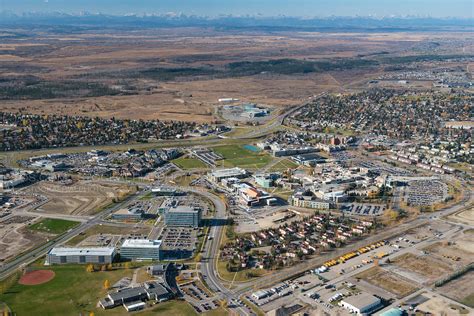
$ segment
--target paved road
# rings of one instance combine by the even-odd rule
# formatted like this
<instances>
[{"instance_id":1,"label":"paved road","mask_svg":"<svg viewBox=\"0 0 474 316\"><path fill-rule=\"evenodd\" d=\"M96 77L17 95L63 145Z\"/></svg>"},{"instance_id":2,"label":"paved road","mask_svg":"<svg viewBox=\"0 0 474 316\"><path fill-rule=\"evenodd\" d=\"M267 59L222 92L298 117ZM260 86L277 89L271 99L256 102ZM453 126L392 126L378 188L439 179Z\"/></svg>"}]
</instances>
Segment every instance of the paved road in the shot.
<instances>
[{"instance_id":1,"label":"paved road","mask_svg":"<svg viewBox=\"0 0 474 316\"><path fill-rule=\"evenodd\" d=\"M82 223L78 226L70 230L64 234L44 244L37 248L33 249L9 262L0 267L0 280L11 274L20 267L22 267L34 261L40 257L47 254L51 249L63 243L91 227L101 223L102 220L112 213L122 208L145 195L148 192L144 192L141 194L134 194L128 197L122 202L115 204L111 207L88 220Z\"/></svg>"},{"instance_id":2,"label":"paved road","mask_svg":"<svg viewBox=\"0 0 474 316\"><path fill-rule=\"evenodd\" d=\"M228 138L232 139L246 139L257 138L262 137L274 131L279 126L283 125L285 119L289 117L295 113L302 108L313 102L315 100L326 94L327 93L321 93L311 98L311 100L299 106L294 107L283 113L274 119L269 123L261 126L257 126L248 133L238 136Z\"/></svg>"},{"instance_id":3,"label":"paved road","mask_svg":"<svg viewBox=\"0 0 474 316\"><path fill-rule=\"evenodd\" d=\"M200 269L204 281L213 292L217 293L220 298L224 298L229 301L233 299L238 299L238 295L237 295L226 288L224 284L217 274L217 263L219 248L224 226L224 222L227 218L226 210L226 205L219 197L204 190L199 190L195 188L186 187L181 189L187 192L192 192L204 196L213 202L216 211L214 219L212 221L208 236L209 236L202 253L203 260L200 264ZM232 304L228 306L231 311L239 315L254 315L251 311L245 307Z\"/></svg>"},{"instance_id":4,"label":"paved road","mask_svg":"<svg viewBox=\"0 0 474 316\"><path fill-rule=\"evenodd\" d=\"M431 221L430 217L434 215L440 218L458 212L474 202L474 196L471 192L467 190L463 200L459 203L439 212L426 214L421 216L414 220L383 231L375 235L371 236L351 244L346 247L316 257L305 262L278 272L276 272L253 281L238 284L234 283L235 288L232 292L235 294L241 295L253 288L267 287L304 272L318 267L328 260L339 256L345 253L359 249L361 247L374 242L395 237L411 229L427 224Z\"/></svg>"}]
</instances>

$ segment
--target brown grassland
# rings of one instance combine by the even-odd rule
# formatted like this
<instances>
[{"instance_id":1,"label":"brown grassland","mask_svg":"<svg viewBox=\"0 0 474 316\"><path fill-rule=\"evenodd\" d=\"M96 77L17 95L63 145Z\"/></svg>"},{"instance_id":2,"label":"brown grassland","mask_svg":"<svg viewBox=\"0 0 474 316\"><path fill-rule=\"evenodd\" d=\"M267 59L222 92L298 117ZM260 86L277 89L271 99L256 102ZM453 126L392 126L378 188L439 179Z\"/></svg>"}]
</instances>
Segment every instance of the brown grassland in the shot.
<instances>
[{"instance_id":1,"label":"brown grassland","mask_svg":"<svg viewBox=\"0 0 474 316\"><path fill-rule=\"evenodd\" d=\"M70 89L75 95L68 95L37 97L18 93L22 98L4 98L0 103L0 111L19 111L42 114L62 114L142 119L189 120L200 122L211 122L218 119L214 111L218 98L227 97L279 107L300 104L309 97L324 91L342 92L359 88L372 78L385 71L386 66L383 62L376 65L356 67L342 67L338 69L323 69L313 72L298 71L287 73L228 73L230 64L237 62L264 62L280 59L289 59L304 62L321 62L358 59L379 60L389 52L391 56L404 56L414 51L424 55L430 53L425 47L436 40L442 46L437 48L443 53L455 53L446 41L462 41L466 35L462 33L332 33L285 31L268 33L264 32L223 31L210 29L178 28L174 29L147 29L136 31L117 30L68 32L57 34L52 31L38 32L27 39L7 38L0 46L0 79L26 82L32 75L38 82L52 84L52 91L60 90L65 83L82 83L80 88L74 87ZM90 94L81 92L87 91L89 83L104 85L108 90ZM154 69L178 69L181 73L153 73ZM187 73L189 69L199 71Z\"/></svg>"}]
</instances>

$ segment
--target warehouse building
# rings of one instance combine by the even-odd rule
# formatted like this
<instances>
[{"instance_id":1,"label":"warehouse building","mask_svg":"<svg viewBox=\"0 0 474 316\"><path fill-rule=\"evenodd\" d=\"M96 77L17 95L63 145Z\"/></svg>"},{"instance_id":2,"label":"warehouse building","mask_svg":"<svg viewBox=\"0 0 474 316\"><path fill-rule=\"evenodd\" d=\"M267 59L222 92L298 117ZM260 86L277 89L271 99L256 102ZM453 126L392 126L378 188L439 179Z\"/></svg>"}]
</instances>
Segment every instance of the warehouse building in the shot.
<instances>
[{"instance_id":1,"label":"warehouse building","mask_svg":"<svg viewBox=\"0 0 474 316\"><path fill-rule=\"evenodd\" d=\"M52 248L47 255L47 258L45 263L46 265L59 264L66 264L70 263L79 264L107 264L112 263L116 253L114 247L107 247L85 248L75 248L59 247L57 248Z\"/></svg>"},{"instance_id":2,"label":"warehouse building","mask_svg":"<svg viewBox=\"0 0 474 316\"><path fill-rule=\"evenodd\" d=\"M112 219L116 220L129 221L138 221L142 220L145 216L145 214L144 210L139 207L132 207L134 208L126 209L121 209L112 214Z\"/></svg>"},{"instance_id":3,"label":"warehouse building","mask_svg":"<svg viewBox=\"0 0 474 316\"><path fill-rule=\"evenodd\" d=\"M373 295L366 293L358 295L354 295L343 299L339 304L348 310L352 313L359 315L366 315L375 311L382 307L381 300Z\"/></svg>"},{"instance_id":4,"label":"warehouse building","mask_svg":"<svg viewBox=\"0 0 474 316\"><path fill-rule=\"evenodd\" d=\"M180 205L182 206L171 207L166 209L164 215L165 224L169 226L186 227L199 227L201 222L202 216L202 210L199 208L188 206Z\"/></svg>"},{"instance_id":5,"label":"warehouse building","mask_svg":"<svg viewBox=\"0 0 474 316\"><path fill-rule=\"evenodd\" d=\"M120 255L121 259L130 260L161 260L160 253L161 244L161 240L134 239L126 239L123 243L120 249Z\"/></svg>"}]
</instances>

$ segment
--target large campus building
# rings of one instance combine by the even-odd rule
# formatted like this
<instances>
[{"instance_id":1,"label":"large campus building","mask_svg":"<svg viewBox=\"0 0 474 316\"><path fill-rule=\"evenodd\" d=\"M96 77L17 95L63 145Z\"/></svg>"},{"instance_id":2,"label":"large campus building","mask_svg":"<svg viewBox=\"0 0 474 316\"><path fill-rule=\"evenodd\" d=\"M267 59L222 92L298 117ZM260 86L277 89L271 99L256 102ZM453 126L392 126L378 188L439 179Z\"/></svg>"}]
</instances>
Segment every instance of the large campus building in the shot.
<instances>
[{"instance_id":1,"label":"large campus building","mask_svg":"<svg viewBox=\"0 0 474 316\"><path fill-rule=\"evenodd\" d=\"M164 218L166 226L190 227L199 227L201 222L202 216L202 209L189 206L177 206L175 207L171 207L166 209L164 213Z\"/></svg>"},{"instance_id":2,"label":"large campus building","mask_svg":"<svg viewBox=\"0 0 474 316\"><path fill-rule=\"evenodd\" d=\"M161 260L160 253L161 244L161 240L132 239L126 239L123 243L120 249L120 255L121 259L132 260Z\"/></svg>"},{"instance_id":3,"label":"large campus building","mask_svg":"<svg viewBox=\"0 0 474 316\"><path fill-rule=\"evenodd\" d=\"M75 248L59 247L57 248L52 248L47 255L46 264L52 265L53 264L65 264L69 263L82 264L107 264L112 263L115 255L115 247L106 247L84 248Z\"/></svg>"},{"instance_id":4,"label":"large campus building","mask_svg":"<svg viewBox=\"0 0 474 316\"><path fill-rule=\"evenodd\" d=\"M210 180L216 182L220 182L224 179L231 178L237 178L239 179L247 177L248 175L247 171L244 169L236 167L237 168L223 169L219 169L215 170L211 173L209 175Z\"/></svg>"},{"instance_id":5,"label":"large campus building","mask_svg":"<svg viewBox=\"0 0 474 316\"><path fill-rule=\"evenodd\" d=\"M294 195L288 199L291 206L306 208L324 210L328 210L332 204L328 201L319 199L313 196L303 195Z\"/></svg>"}]
</instances>

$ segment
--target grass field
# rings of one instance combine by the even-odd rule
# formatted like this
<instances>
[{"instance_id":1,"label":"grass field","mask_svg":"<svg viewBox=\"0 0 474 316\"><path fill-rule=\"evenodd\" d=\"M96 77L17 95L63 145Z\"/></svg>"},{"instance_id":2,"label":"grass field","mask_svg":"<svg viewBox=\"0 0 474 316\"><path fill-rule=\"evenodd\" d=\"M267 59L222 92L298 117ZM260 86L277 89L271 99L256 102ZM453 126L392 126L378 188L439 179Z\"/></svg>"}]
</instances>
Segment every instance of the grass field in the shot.
<instances>
[{"instance_id":1,"label":"grass field","mask_svg":"<svg viewBox=\"0 0 474 316\"><path fill-rule=\"evenodd\" d=\"M188 169L207 168L208 166L201 161L195 158L184 156L171 161L179 167L183 169Z\"/></svg>"},{"instance_id":2,"label":"grass field","mask_svg":"<svg viewBox=\"0 0 474 316\"><path fill-rule=\"evenodd\" d=\"M464 298L461 302L462 303L469 307L474 308L474 293L472 294L471 294Z\"/></svg>"},{"instance_id":3,"label":"grass field","mask_svg":"<svg viewBox=\"0 0 474 316\"><path fill-rule=\"evenodd\" d=\"M223 156L224 158L224 166L229 167L239 167L246 168L250 169L255 168L255 169L263 167L272 161L272 157L266 153L260 152L253 152L242 147L238 145L227 145L223 146L213 147L214 152Z\"/></svg>"},{"instance_id":4,"label":"grass field","mask_svg":"<svg viewBox=\"0 0 474 316\"><path fill-rule=\"evenodd\" d=\"M61 234L74 227L78 225L79 223L77 222L59 219L44 219L39 222L29 226L29 229L54 234Z\"/></svg>"},{"instance_id":5,"label":"grass field","mask_svg":"<svg viewBox=\"0 0 474 316\"><path fill-rule=\"evenodd\" d=\"M282 172L287 170L288 169L294 169L298 167L298 164L297 164L292 161L288 159L284 159L280 161L272 166L269 170L271 172Z\"/></svg>"},{"instance_id":6,"label":"grass field","mask_svg":"<svg viewBox=\"0 0 474 316\"><path fill-rule=\"evenodd\" d=\"M120 270L103 272L87 273L84 266L74 265L52 266L51 268L56 274L55 278L49 282L44 284L33 286L26 286L17 284L10 288L8 292L0 296L0 301L5 302L17 315L75 315L92 311L97 315L115 314L113 313L101 313L96 307L97 300L105 295L106 291L103 288L103 282L107 279L112 284L116 282L121 278L126 276L131 277L134 270Z\"/></svg>"},{"instance_id":7,"label":"grass field","mask_svg":"<svg viewBox=\"0 0 474 316\"><path fill-rule=\"evenodd\" d=\"M226 262L222 261L219 261L217 265L218 267L218 271L219 275L222 279L230 282L234 281L235 282L239 282L248 281L257 278L266 274L267 274L267 271L262 269L258 269L244 270L236 272L229 272L226 267ZM256 276L249 276L248 273L251 272L251 273Z\"/></svg>"},{"instance_id":8,"label":"grass field","mask_svg":"<svg viewBox=\"0 0 474 316\"><path fill-rule=\"evenodd\" d=\"M293 193L293 191L291 190L283 189L279 188L271 192L272 194L281 198L285 200L285 201L289 199L289 198Z\"/></svg>"},{"instance_id":9,"label":"grass field","mask_svg":"<svg viewBox=\"0 0 474 316\"><path fill-rule=\"evenodd\" d=\"M266 314L255 305L246 299L247 298L242 297L241 299L244 304L248 306L256 315L260 316L264 316Z\"/></svg>"},{"instance_id":10,"label":"grass field","mask_svg":"<svg viewBox=\"0 0 474 316\"><path fill-rule=\"evenodd\" d=\"M85 266L75 265L65 265L49 267L57 273L53 280L44 284L33 286L26 286L17 284L12 287L4 294L0 295L0 301L5 302L10 309L18 315L47 315L51 316L60 315L89 315L90 311L97 315L129 315L122 306L109 310L105 310L96 307L97 302L107 294L102 285L107 278L112 285L123 277L132 277L133 269L122 269L113 271L89 273L85 271ZM190 315L197 315L193 308L188 304L182 301L170 301L161 303L150 309L133 314L143 316L162 314L185 316ZM208 315L225 315L225 310L219 309Z\"/></svg>"}]
</instances>

